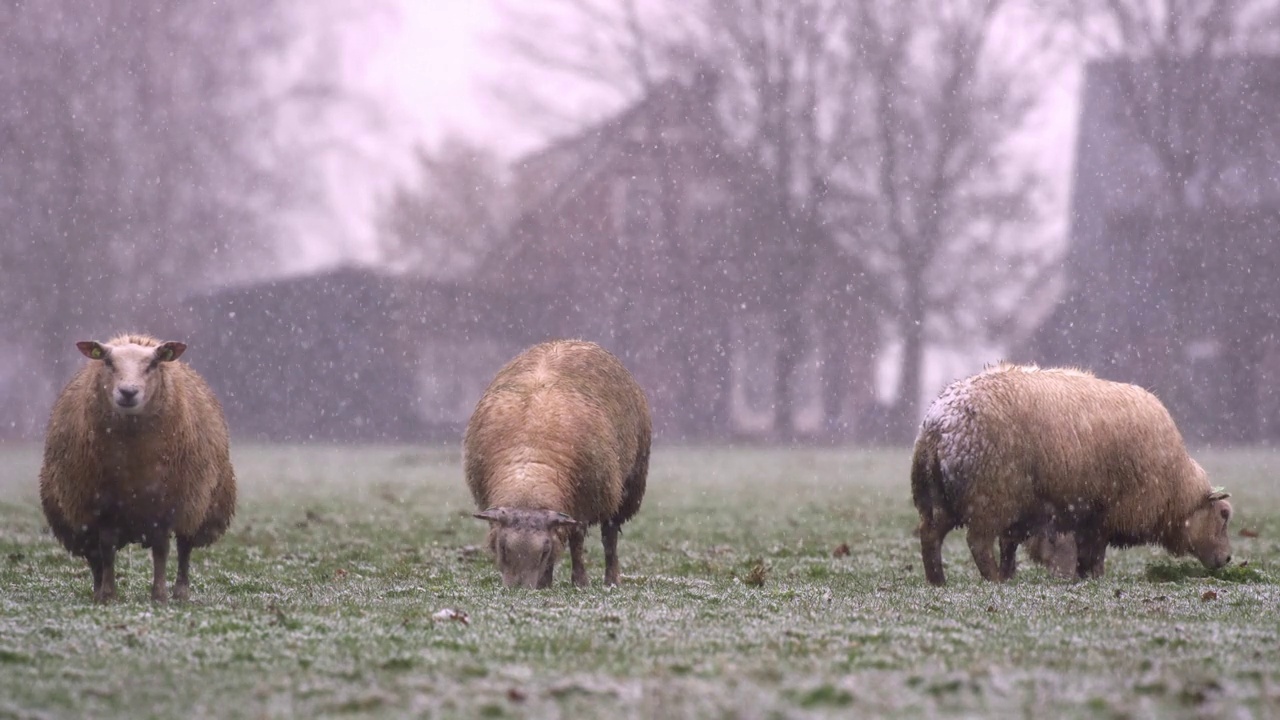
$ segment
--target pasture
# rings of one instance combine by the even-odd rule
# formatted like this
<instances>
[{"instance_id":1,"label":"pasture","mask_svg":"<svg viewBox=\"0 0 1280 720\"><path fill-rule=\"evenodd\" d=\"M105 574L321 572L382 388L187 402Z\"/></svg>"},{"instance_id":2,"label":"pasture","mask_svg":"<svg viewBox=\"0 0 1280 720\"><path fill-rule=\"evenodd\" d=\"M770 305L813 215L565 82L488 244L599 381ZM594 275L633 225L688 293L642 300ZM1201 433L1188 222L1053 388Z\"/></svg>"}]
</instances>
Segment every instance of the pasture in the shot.
<instances>
[{"instance_id":1,"label":"pasture","mask_svg":"<svg viewBox=\"0 0 1280 720\"><path fill-rule=\"evenodd\" d=\"M239 515L225 539L193 556L191 604L154 606L149 602L150 555L136 546L122 553L118 568L123 602L103 608L91 604L88 568L66 554L44 528L36 493L39 446L0 446L0 718L156 717L439 717L784 718L866 716L1162 717L1280 715L1280 453L1263 450L1195 452L1213 480L1233 492L1235 556L1252 570L1224 579L1203 576L1192 559L1173 560L1155 547L1109 552L1106 579L1083 583L1060 582L1025 561L1013 583L997 586L979 581L960 529L946 540L947 588L927 587L920 564L905 450L673 448L656 445L645 504L619 541L623 583L606 590L598 531L588 535L589 589L572 588L565 559L549 592L507 591L480 545L484 534L462 480L459 448L233 447L241 488Z\"/></svg>"}]
</instances>

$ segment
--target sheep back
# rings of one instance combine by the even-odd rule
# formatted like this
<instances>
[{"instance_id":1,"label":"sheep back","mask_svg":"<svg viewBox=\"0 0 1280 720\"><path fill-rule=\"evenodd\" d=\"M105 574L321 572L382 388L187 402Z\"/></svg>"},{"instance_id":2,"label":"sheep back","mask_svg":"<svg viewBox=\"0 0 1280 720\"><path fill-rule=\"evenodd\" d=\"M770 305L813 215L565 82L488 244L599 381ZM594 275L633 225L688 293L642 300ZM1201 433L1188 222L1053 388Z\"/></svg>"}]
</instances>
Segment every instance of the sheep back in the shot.
<instances>
[{"instance_id":1,"label":"sheep back","mask_svg":"<svg viewBox=\"0 0 1280 720\"><path fill-rule=\"evenodd\" d=\"M563 340L539 344L518 355L498 372L478 403L464 435L464 461L467 484L479 509L501 506L544 509L565 513L585 525L606 522L619 524L636 515L644 495L651 438L651 419L643 391L617 358L593 342Z\"/></svg>"}]
</instances>

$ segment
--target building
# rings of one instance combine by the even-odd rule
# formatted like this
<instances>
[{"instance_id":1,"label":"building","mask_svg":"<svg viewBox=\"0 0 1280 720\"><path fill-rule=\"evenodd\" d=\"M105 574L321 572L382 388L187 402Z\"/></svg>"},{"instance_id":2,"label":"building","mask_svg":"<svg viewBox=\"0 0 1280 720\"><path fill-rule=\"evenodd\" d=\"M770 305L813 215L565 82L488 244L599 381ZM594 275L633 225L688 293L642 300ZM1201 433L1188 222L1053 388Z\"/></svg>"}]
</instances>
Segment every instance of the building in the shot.
<instances>
[{"instance_id":1,"label":"building","mask_svg":"<svg viewBox=\"0 0 1280 720\"><path fill-rule=\"evenodd\" d=\"M484 387L505 361L526 346L545 339L571 337L597 341L621 357L647 391L658 437L677 442L769 433L773 428L774 360L779 343L775 313L782 303L801 307L806 329L798 375L800 425L813 434L856 440L856 418L874 402L872 341L879 329L853 297L854 264L833 260L798 298L773 295L766 277L783 266L788 244L776 241L783 231L763 199L763 174L729 147L716 114L714 81L664 82L624 112L523 158L515 167L516 221L469 277L448 283L355 268L224 289L193 299L193 342L219 358L201 369L224 400L233 433L262 440L319 441L457 439Z\"/></svg>"},{"instance_id":2,"label":"building","mask_svg":"<svg viewBox=\"0 0 1280 720\"><path fill-rule=\"evenodd\" d=\"M475 288L386 274L366 268L340 268L323 273L277 279L218 290L190 299L189 362L205 376L223 403L230 426L235 436L260 441L319 442L415 441L460 439L462 429L483 388L502 363L530 339L514 329L526 323L503 305L504 298L487 297Z\"/></svg>"},{"instance_id":3,"label":"building","mask_svg":"<svg viewBox=\"0 0 1280 720\"><path fill-rule=\"evenodd\" d=\"M1043 364L1071 364L1089 368L1102 377L1137 383L1161 396L1190 440L1228 443L1280 439L1280 301L1280 172L1280 60L1253 58L1180 61L1163 65L1118 60L1091 64L1086 70L1072 203L1071 240L1066 263L1068 290L1063 301L1032 338L1024 354Z\"/></svg>"}]
</instances>

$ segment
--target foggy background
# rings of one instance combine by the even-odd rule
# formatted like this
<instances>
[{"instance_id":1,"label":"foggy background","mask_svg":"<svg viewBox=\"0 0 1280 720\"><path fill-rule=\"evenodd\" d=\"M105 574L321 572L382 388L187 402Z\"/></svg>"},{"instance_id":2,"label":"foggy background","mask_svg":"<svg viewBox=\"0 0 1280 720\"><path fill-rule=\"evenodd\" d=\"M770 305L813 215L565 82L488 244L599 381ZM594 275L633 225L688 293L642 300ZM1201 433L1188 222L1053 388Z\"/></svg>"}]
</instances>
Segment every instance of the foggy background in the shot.
<instances>
[{"instance_id":1,"label":"foggy background","mask_svg":"<svg viewBox=\"0 0 1280 720\"><path fill-rule=\"evenodd\" d=\"M73 342L135 330L189 343L187 359L219 392L234 436L254 441L454 441L495 370L526 345L560 335L596 340L619 355L647 390L662 441L909 443L924 407L944 384L998 359L1082 366L1106 378L1139 383L1163 398L1189 440L1223 445L1280 441L1280 64L1280 0L369 0L175 0L1 0L0 25L0 320L7 334L0 370L0 438L39 438L56 394L82 362Z\"/></svg>"}]
</instances>

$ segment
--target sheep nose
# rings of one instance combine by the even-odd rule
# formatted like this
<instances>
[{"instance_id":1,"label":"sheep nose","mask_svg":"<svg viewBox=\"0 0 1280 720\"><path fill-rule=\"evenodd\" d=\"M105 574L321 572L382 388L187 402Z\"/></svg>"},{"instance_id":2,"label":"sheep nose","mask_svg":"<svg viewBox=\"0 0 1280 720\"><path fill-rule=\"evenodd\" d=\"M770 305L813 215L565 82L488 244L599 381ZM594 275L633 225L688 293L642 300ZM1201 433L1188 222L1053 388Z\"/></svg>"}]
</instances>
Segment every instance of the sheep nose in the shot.
<instances>
[{"instance_id":1,"label":"sheep nose","mask_svg":"<svg viewBox=\"0 0 1280 720\"><path fill-rule=\"evenodd\" d=\"M118 390L122 399L127 401L132 400L139 394L139 390L134 388L125 388L123 387Z\"/></svg>"}]
</instances>

